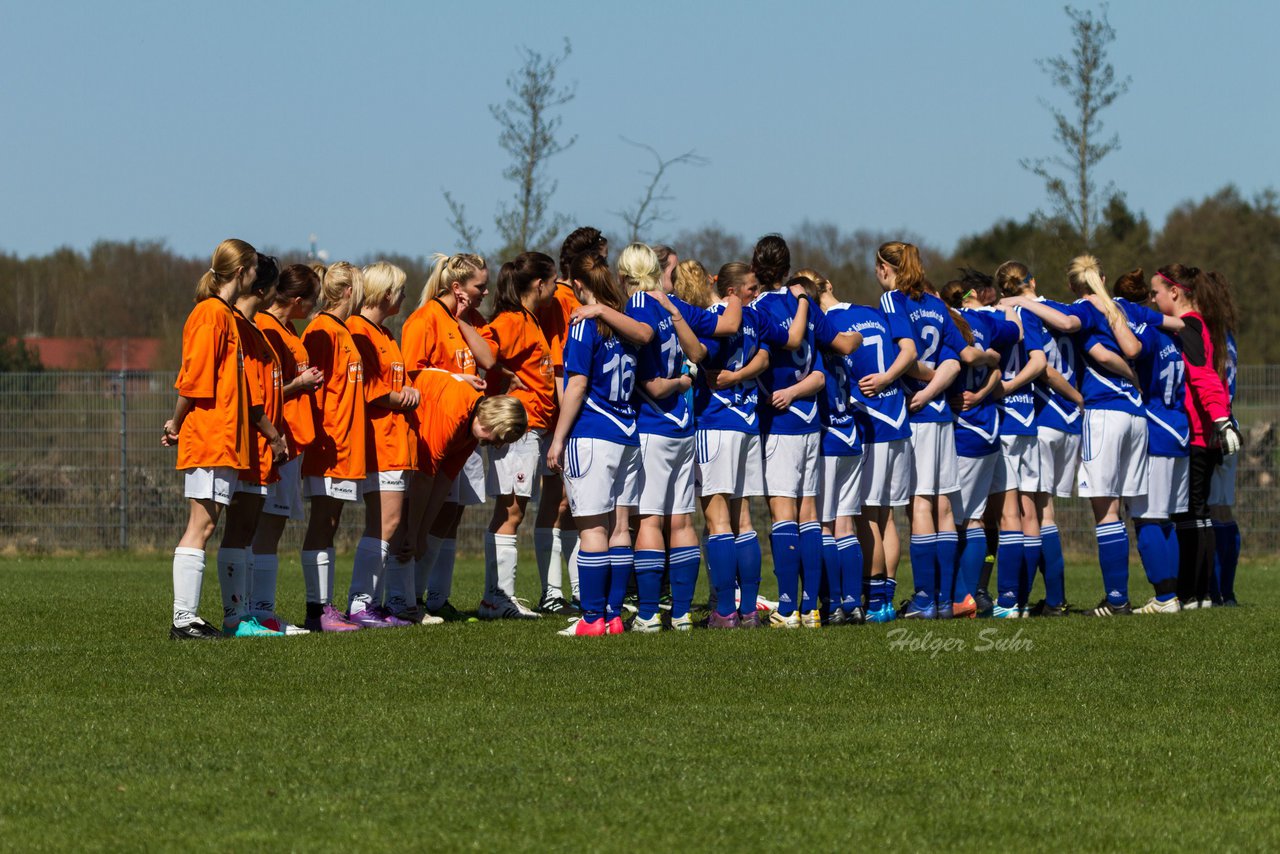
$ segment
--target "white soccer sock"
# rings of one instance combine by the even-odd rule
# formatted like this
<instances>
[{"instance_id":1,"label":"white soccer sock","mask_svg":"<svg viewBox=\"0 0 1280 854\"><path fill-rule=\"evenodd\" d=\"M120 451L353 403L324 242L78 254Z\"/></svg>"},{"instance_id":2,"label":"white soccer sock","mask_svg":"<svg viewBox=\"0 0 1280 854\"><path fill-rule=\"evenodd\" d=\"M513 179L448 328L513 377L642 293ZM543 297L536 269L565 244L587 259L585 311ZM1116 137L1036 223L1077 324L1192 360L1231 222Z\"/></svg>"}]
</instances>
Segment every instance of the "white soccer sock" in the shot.
<instances>
[{"instance_id":1,"label":"white soccer sock","mask_svg":"<svg viewBox=\"0 0 1280 854\"><path fill-rule=\"evenodd\" d=\"M203 550L182 547L177 547L174 553L172 571L174 595L173 608L173 625L183 628L198 619L198 609L200 600L205 559L205 554Z\"/></svg>"},{"instance_id":2,"label":"white soccer sock","mask_svg":"<svg viewBox=\"0 0 1280 854\"><path fill-rule=\"evenodd\" d=\"M535 556L544 598L561 595L560 589L562 584L562 558L557 530L552 528L535 528L533 534Z\"/></svg>"},{"instance_id":3,"label":"white soccer sock","mask_svg":"<svg viewBox=\"0 0 1280 854\"><path fill-rule=\"evenodd\" d=\"M327 562L323 565L324 571L321 576L323 582L322 591L322 602L331 604L335 586L336 554L335 548L330 547L324 550L325 558Z\"/></svg>"},{"instance_id":4,"label":"white soccer sock","mask_svg":"<svg viewBox=\"0 0 1280 854\"><path fill-rule=\"evenodd\" d=\"M252 558L250 602L252 615L256 617L264 617L273 616L275 609L275 602L278 580L278 569L279 563L277 554L254 554Z\"/></svg>"},{"instance_id":5,"label":"white soccer sock","mask_svg":"<svg viewBox=\"0 0 1280 854\"><path fill-rule=\"evenodd\" d=\"M301 563L305 592L305 601L309 604L321 604L322 578L324 572L322 568L322 561L327 562L324 550L302 550L301 555Z\"/></svg>"},{"instance_id":6,"label":"white soccer sock","mask_svg":"<svg viewBox=\"0 0 1280 854\"><path fill-rule=\"evenodd\" d=\"M496 548L496 589L508 598L514 600L516 593L516 579L518 556L516 535L492 534Z\"/></svg>"},{"instance_id":7,"label":"white soccer sock","mask_svg":"<svg viewBox=\"0 0 1280 854\"><path fill-rule=\"evenodd\" d=\"M385 603L394 613L412 607L417 600L411 598L414 582L415 565L414 560L391 556L387 560L384 573L386 579L385 592Z\"/></svg>"},{"instance_id":8,"label":"white soccer sock","mask_svg":"<svg viewBox=\"0 0 1280 854\"><path fill-rule=\"evenodd\" d=\"M424 555L416 561L415 570L415 586L417 594L417 598L421 599L434 609L443 603L444 599L434 603L430 600L431 580L431 571L438 557L443 539L429 534L426 541L426 549Z\"/></svg>"},{"instance_id":9,"label":"white soccer sock","mask_svg":"<svg viewBox=\"0 0 1280 854\"><path fill-rule=\"evenodd\" d=\"M217 556L217 567L222 599L224 623L230 619L238 620L248 615L248 599L249 577L246 552L244 548L219 548Z\"/></svg>"},{"instance_id":10,"label":"white soccer sock","mask_svg":"<svg viewBox=\"0 0 1280 854\"><path fill-rule=\"evenodd\" d=\"M351 614L360 613L373 605L379 578L382 574L389 548L387 541L362 536L355 551L351 581L349 589L348 610Z\"/></svg>"},{"instance_id":11,"label":"white soccer sock","mask_svg":"<svg viewBox=\"0 0 1280 854\"><path fill-rule=\"evenodd\" d=\"M454 538L441 539L436 557L431 567L428 579L428 597L429 607L436 609L447 601L451 593L457 542Z\"/></svg>"},{"instance_id":12,"label":"white soccer sock","mask_svg":"<svg viewBox=\"0 0 1280 854\"><path fill-rule=\"evenodd\" d=\"M569 557L567 561L572 597L580 601L579 575L578 570L579 545L578 534L576 530L567 532L561 531L562 549L571 542L571 546L567 551Z\"/></svg>"}]
</instances>

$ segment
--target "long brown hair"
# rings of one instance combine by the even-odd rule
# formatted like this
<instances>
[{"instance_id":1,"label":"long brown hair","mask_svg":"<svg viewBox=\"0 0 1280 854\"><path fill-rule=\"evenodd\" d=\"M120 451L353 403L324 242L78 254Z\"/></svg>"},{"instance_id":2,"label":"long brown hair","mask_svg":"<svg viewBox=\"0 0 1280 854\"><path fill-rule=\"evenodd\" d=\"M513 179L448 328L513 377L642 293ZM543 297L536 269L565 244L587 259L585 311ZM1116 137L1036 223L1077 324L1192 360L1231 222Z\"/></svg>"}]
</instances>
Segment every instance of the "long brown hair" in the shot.
<instances>
[{"instance_id":1,"label":"long brown hair","mask_svg":"<svg viewBox=\"0 0 1280 854\"><path fill-rule=\"evenodd\" d=\"M963 304L963 296L969 289L962 281L953 280L944 285L939 293L939 297L947 306L953 321L964 338L967 344L972 345L975 339L970 325L959 311Z\"/></svg>"},{"instance_id":2,"label":"long brown hair","mask_svg":"<svg viewBox=\"0 0 1280 854\"><path fill-rule=\"evenodd\" d=\"M918 301L925 291L926 279L918 249L915 245L900 241L890 241L880 245L877 251L879 260L895 270L895 288L907 295L910 299Z\"/></svg>"},{"instance_id":3,"label":"long brown hair","mask_svg":"<svg viewBox=\"0 0 1280 854\"><path fill-rule=\"evenodd\" d=\"M1235 311L1227 280L1220 274L1208 274L1198 268L1175 263L1159 268L1158 274L1169 280L1189 297L1197 313L1202 317L1212 343L1214 368L1225 383L1227 353L1226 336L1233 323Z\"/></svg>"},{"instance_id":4,"label":"long brown hair","mask_svg":"<svg viewBox=\"0 0 1280 854\"><path fill-rule=\"evenodd\" d=\"M571 280L578 283L586 290L592 294L596 302L622 312L626 298L625 294L610 270L606 261L591 253L585 253L574 258L570 265ZM613 335L612 328L602 319L597 317L596 322L598 331L601 337L607 339Z\"/></svg>"},{"instance_id":5,"label":"long brown hair","mask_svg":"<svg viewBox=\"0 0 1280 854\"><path fill-rule=\"evenodd\" d=\"M195 300L198 303L216 295L223 285L235 276L237 269L244 271L252 267L256 269L258 254L253 246L242 240L231 238L222 241L215 250L212 256L210 268L202 274L197 286Z\"/></svg>"}]
</instances>

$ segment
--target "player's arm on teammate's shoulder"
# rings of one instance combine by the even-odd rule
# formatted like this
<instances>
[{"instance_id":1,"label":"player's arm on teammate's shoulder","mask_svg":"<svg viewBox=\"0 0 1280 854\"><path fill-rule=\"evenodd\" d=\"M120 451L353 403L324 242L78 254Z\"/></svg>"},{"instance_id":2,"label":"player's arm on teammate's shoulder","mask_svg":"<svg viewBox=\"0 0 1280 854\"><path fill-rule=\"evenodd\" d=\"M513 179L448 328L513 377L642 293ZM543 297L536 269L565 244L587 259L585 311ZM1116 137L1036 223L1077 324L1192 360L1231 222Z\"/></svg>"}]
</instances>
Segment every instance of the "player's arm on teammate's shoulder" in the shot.
<instances>
[{"instance_id":1,"label":"player's arm on teammate's shoulder","mask_svg":"<svg viewBox=\"0 0 1280 854\"><path fill-rule=\"evenodd\" d=\"M707 348L698 338L687 318L683 316L682 311L661 291L653 292L654 299L672 318L677 339L687 359L697 365L707 355Z\"/></svg>"},{"instance_id":2,"label":"player's arm on teammate's shoulder","mask_svg":"<svg viewBox=\"0 0 1280 854\"><path fill-rule=\"evenodd\" d=\"M1025 296L1005 297L1000 302L1000 306L1013 306L1020 307L1032 313L1046 325L1056 331L1069 334L1079 331L1082 325L1080 318L1074 314L1066 313L1046 304ZM1006 316L1013 318L1006 311Z\"/></svg>"},{"instance_id":3,"label":"player's arm on teammate's shoulder","mask_svg":"<svg viewBox=\"0 0 1280 854\"><path fill-rule=\"evenodd\" d=\"M592 303L576 307L570 317L570 325L589 320L599 318L612 328L621 338L636 346L643 346L651 342L655 334L654 328L623 313L599 303Z\"/></svg>"},{"instance_id":4,"label":"player's arm on teammate's shoulder","mask_svg":"<svg viewBox=\"0 0 1280 854\"><path fill-rule=\"evenodd\" d=\"M718 337L730 336L739 332L742 326L743 308L741 300L737 294L731 293L725 297L725 310L718 315L713 336Z\"/></svg>"}]
</instances>

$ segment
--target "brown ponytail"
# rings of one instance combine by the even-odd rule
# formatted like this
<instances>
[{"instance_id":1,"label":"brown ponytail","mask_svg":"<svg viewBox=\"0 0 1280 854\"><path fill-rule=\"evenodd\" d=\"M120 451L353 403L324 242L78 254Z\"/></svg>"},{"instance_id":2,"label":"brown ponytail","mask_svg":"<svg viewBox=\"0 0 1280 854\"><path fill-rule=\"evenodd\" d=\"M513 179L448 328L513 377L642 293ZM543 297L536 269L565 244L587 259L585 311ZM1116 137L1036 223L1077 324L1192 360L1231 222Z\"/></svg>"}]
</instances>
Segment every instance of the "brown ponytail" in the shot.
<instances>
[{"instance_id":1,"label":"brown ponytail","mask_svg":"<svg viewBox=\"0 0 1280 854\"><path fill-rule=\"evenodd\" d=\"M918 250L915 245L899 241L891 241L880 245L877 254L881 261L895 270L895 288L908 296L912 300L918 301L925 292L926 278Z\"/></svg>"}]
</instances>

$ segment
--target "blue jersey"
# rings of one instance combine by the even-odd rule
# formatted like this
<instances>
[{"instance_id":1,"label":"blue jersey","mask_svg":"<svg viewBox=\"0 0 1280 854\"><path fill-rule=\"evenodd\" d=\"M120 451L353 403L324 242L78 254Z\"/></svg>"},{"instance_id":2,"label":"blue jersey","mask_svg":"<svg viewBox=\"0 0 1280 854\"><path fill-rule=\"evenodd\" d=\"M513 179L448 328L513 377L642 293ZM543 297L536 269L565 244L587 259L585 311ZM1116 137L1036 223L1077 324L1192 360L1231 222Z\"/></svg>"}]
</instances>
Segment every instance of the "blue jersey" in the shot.
<instances>
[{"instance_id":1,"label":"blue jersey","mask_svg":"<svg viewBox=\"0 0 1280 854\"><path fill-rule=\"evenodd\" d=\"M890 321L895 338L901 337L902 326L898 319L905 319L917 348L917 360L932 369L943 361L943 350L950 351L950 358L955 358L967 345L952 319L948 307L935 295L924 292L919 300L913 300L901 291L891 290L882 295L880 303L882 310ZM945 399L940 396L909 417L913 423L950 422L955 418ZM904 375L903 382L908 392L913 394L923 389L928 383Z\"/></svg>"},{"instance_id":2,"label":"blue jersey","mask_svg":"<svg viewBox=\"0 0 1280 854\"><path fill-rule=\"evenodd\" d=\"M1238 355L1237 344L1234 334L1228 330L1226 337L1227 358L1225 366L1226 380L1229 401L1233 404L1236 396L1238 366Z\"/></svg>"},{"instance_id":3,"label":"blue jersey","mask_svg":"<svg viewBox=\"0 0 1280 854\"><path fill-rule=\"evenodd\" d=\"M723 389L713 390L708 387L706 378L710 371L740 371L756 354L759 349L784 348L787 338L785 330L781 330L751 306L744 306L741 330L733 336L718 338L703 337L702 341L708 351L693 386L695 422L697 429L730 430L755 434L760 433L757 415L758 387L754 379ZM710 312L714 315L722 314L726 306L722 303L711 307Z\"/></svg>"},{"instance_id":4,"label":"blue jersey","mask_svg":"<svg viewBox=\"0 0 1280 854\"><path fill-rule=\"evenodd\" d=\"M673 394L661 399L654 398L644 391L643 384L650 379L674 379L680 377L684 368L685 355L678 340L673 317L651 294L639 290L632 296L626 307L626 315L656 329L652 341L638 349L636 375L637 420L639 432L674 437L692 436L694 425L688 398L681 394ZM716 317L705 310L688 304L671 295L671 301L696 335L710 337L716 328Z\"/></svg>"},{"instance_id":5,"label":"blue jersey","mask_svg":"<svg viewBox=\"0 0 1280 854\"><path fill-rule=\"evenodd\" d=\"M626 445L638 445L636 414L631 402L635 384L637 359L634 348L614 335L605 338L600 335L596 321L590 320L573 325L565 342L564 367L566 377L578 374L588 378L588 387L580 413L570 433L571 438L595 438Z\"/></svg>"},{"instance_id":6,"label":"blue jersey","mask_svg":"<svg viewBox=\"0 0 1280 854\"><path fill-rule=\"evenodd\" d=\"M989 395L972 409L957 412L955 434L957 454L970 459L986 456L1000 449L999 430L1000 418L995 396ZM969 324L974 337L974 345L984 350L993 349L1003 355L1017 346L1021 332L1016 324L1006 319L1003 312L986 309L960 309L961 314ZM983 366L972 366L964 368L949 392L949 396L980 390L988 381L993 369Z\"/></svg>"},{"instance_id":7,"label":"blue jersey","mask_svg":"<svg viewBox=\"0 0 1280 854\"><path fill-rule=\"evenodd\" d=\"M858 427L853 395L858 380L863 374L856 374L852 356L846 356L830 350L823 350L822 357L826 379L824 393L819 404L823 430L821 453L826 456L854 456L862 453L862 438ZM840 332L855 331L852 324L858 319L848 304L838 304L826 313L826 319Z\"/></svg>"},{"instance_id":8,"label":"blue jersey","mask_svg":"<svg viewBox=\"0 0 1280 854\"><path fill-rule=\"evenodd\" d=\"M1081 378L1080 387L1085 409L1113 410L1136 415L1143 415L1140 391L1130 381L1100 366L1087 352L1097 343L1117 354L1122 354L1105 315L1088 300L1080 299L1064 309L1064 313L1079 318L1082 327L1070 336L1079 360Z\"/></svg>"},{"instance_id":9,"label":"blue jersey","mask_svg":"<svg viewBox=\"0 0 1280 854\"><path fill-rule=\"evenodd\" d=\"M812 371L821 369L817 361L816 347L820 343L828 346L837 334L818 307L810 301L807 327L798 350L788 351L778 348L771 348L769 368L757 379L761 396L759 410L761 434L803 435L819 431L818 394L794 400L786 411L778 412L770 403L773 391L791 387L807 377ZM796 298L785 288L762 293L752 304L765 320L784 332L789 328L798 306Z\"/></svg>"},{"instance_id":10,"label":"blue jersey","mask_svg":"<svg viewBox=\"0 0 1280 854\"><path fill-rule=\"evenodd\" d=\"M1000 432L1002 436L1036 436L1037 432L1035 397L1032 384L1028 383L1000 400L998 404L1001 415ZM1001 354L1002 380L1009 383L1026 365L1031 354L1036 351L1044 352L1046 335L1040 319L1020 307L1015 309L1023 326L1023 339L1006 353Z\"/></svg>"},{"instance_id":11,"label":"blue jersey","mask_svg":"<svg viewBox=\"0 0 1280 854\"><path fill-rule=\"evenodd\" d=\"M1190 427L1184 401L1185 387L1185 365L1178 337L1166 333L1159 327L1164 315L1124 299L1115 299L1129 320L1130 327L1142 345L1142 352L1134 364L1143 398L1148 424L1148 447L1150 456L1183 457L1189 454Z\"/></svg>"},{"instance_id":12,"label":"blue jersey","mask_svg":"<svg viewBox=\"0 0 1280 854\"><path fill-rule=\"evenodd\" d=\"M1038 429L1051 429L1073 435L1081 434L1082 425L1080 408L1072 401L1050 387L1043 377L1036 380L1033 390L1036 398L1036 416ZM1072 386L1079 389L1080 385L1079 355L1071 335L1046 328L1046 334L1044 350L1048 367L1053 368ZM1059 311L1065 311L1067 306L1062 303L1038 297L1038 301Z\"/></svg>"},{"instance_id":13,"label":"blue jersey","mask_svg":"<svg viewBox=\"0 0 1280 854\"><path fill-rule=\"evenodd\" d=\"M843 329L857 331L863 336L862 345L847 358L847 368L850 373L850 388L860 435L864 444L883 443L911 437L905 394L900 383L895 381L874 397L868 397L858 388L858 381L869 375L884 373L899 355L899 348L889 322L882 312L872 307L857 305L843 305L839 324Z\"/></svg>"}]
</instances>

